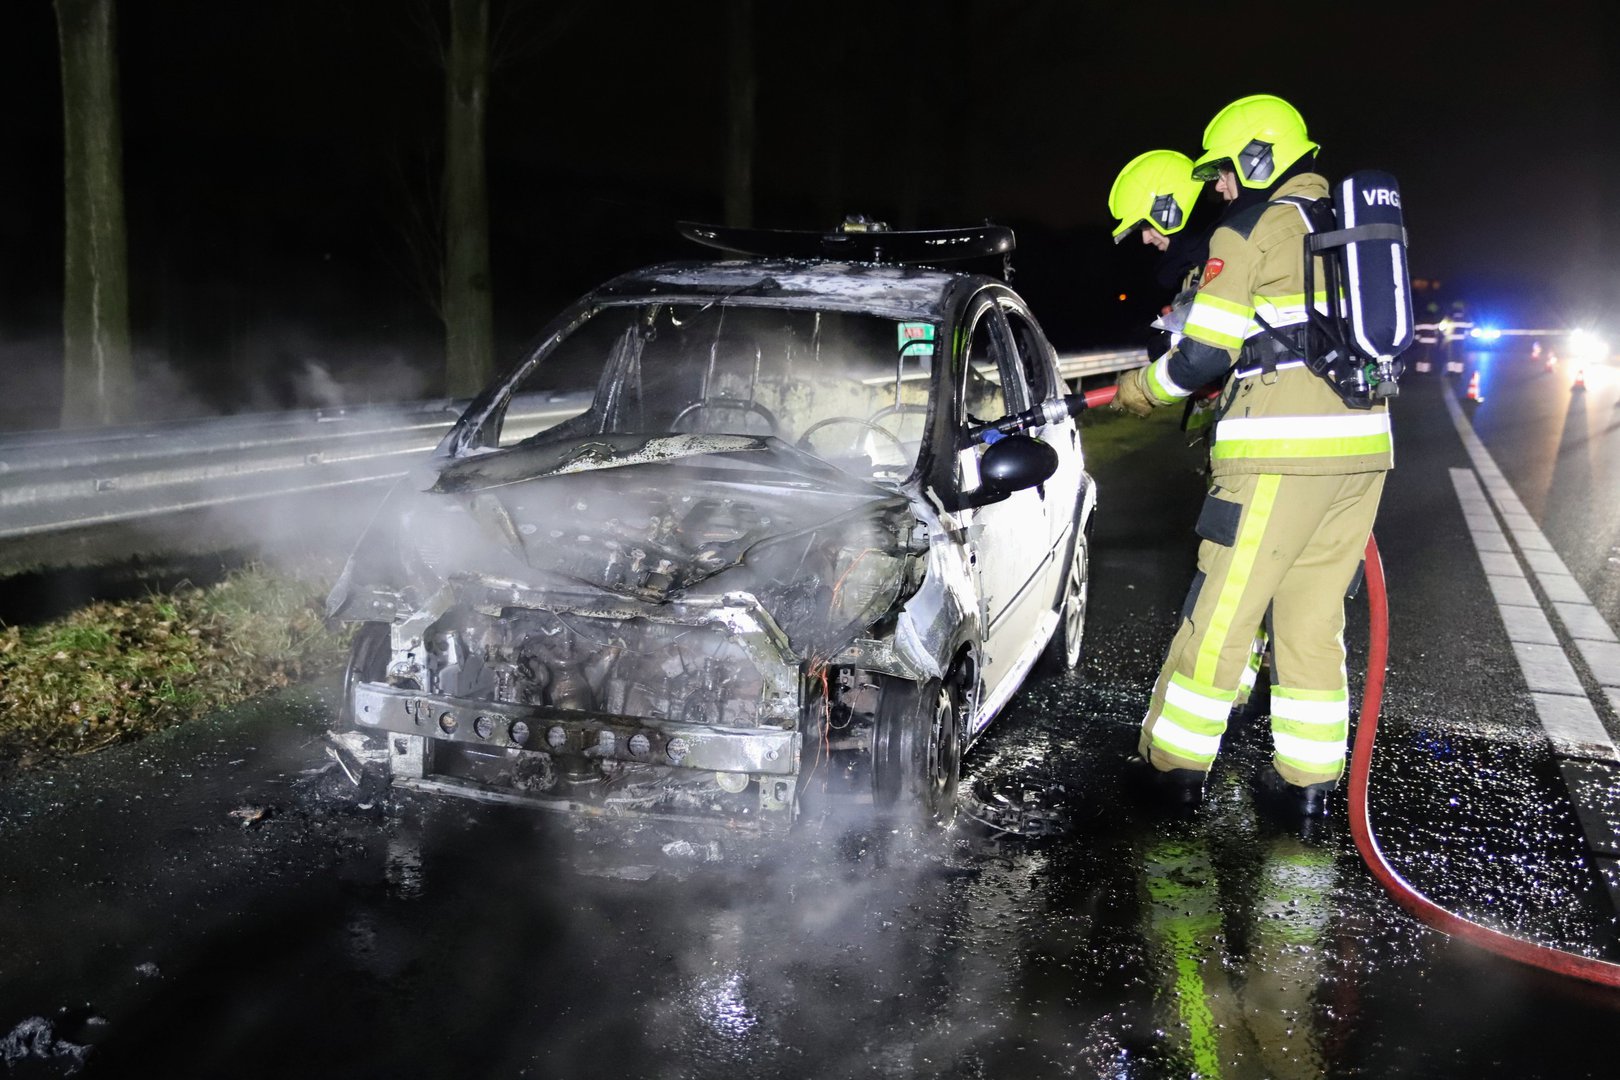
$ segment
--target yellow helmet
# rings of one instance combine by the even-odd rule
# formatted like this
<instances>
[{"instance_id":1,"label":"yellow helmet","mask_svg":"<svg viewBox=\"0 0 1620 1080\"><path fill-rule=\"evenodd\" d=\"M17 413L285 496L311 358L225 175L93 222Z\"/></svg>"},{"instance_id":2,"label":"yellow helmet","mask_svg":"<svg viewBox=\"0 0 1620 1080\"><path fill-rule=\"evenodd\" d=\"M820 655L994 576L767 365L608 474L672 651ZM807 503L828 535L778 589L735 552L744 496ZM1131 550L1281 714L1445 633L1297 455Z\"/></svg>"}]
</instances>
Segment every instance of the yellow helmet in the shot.
<instances>
[{"instance_id":1,"label":"yellow helmet","mask_svg":"<svg viewBox=\"0 0 1620 1080\"><path fill-rule=\"evenodd\" d=\"M1203 135L1204 154L1193 164L1193 175L1201 181L1216 179L1222 162L1229 162L1244 187L1268 188L1275 178L1306 154L1318 150L1318 145L1308 139L1304 119L1291 104L1274 95L1258 94L1242 98L1221 109L1207 126Z\"/></svg>"},{"instance_id":2,"label":"yellow helmet","mask_svg":"<svg viewBox=\"0 0 1620 1080\"><path fill-rule=\"evenodd\" d=\"M1128 163L1117 176L1109 195L1109 210L1119 221L1113 232L1115 244L1120 243L1135 229L1146 223L1167 236L1184 228L1202 184L1192 176L1192 160L1185 155L1171 150L1154 150L1140 155Z\"/></svg>"}]
</instances>

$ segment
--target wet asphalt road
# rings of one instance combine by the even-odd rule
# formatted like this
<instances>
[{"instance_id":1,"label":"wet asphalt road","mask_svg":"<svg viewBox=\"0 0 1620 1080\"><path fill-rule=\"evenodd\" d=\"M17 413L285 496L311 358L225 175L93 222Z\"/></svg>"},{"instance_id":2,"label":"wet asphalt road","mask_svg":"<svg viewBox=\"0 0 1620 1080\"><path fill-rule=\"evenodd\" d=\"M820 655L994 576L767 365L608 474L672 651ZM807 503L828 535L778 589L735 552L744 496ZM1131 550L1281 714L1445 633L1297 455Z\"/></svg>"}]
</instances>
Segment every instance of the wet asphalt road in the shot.
<instances>
[{"instance_id":1,"label":"wet asphalt road","mask_svg":"<svg viewBox=\"0 0 1620 1080\"><path fill-rule=\"evenodd\" d=\"M1085 661L1076 677L1031 682L968 758L968 783L983 796L1033 789L1069 819L1063 836L1033 841L998 838L970 825L927 839L827 821L769 849L723 836L574 823L524 811L352 790L321 754L331 687L269 701L16 783L0 795L0 1035L0 1053L17 1075L607 1077L998 1077L1610 1076L1616 1000L1525 973L1416 925L1381 892L1353 851L1343 813L1306 835L1257 812L1254 790L1268 753L1264 719L1235 722L1202 809L1179 818L1138 794L1122 768L1191 569L1201 478L1169 415L1145 425L1099 416L1092 467L1103 487ZM1615 918L1597 883L1472 548L1447 470L1469 464L1440 400L1441 378L1418 378L1398 402L1398 461L1377 529L1390 579L1392 655L1372 796L1374 823L1388 856L1415 885L1471 917L1560 946L1620 960ZM1550 382L1502 362L1475 424L1598 607L1615 623L1612 547L1620 503L1592 484L1612 454L1615 388L1587 391L1583 428ZM1354 603L1349 631L1353 688L1364 656L1364 604Z\"/></svg>"}]
</instances>

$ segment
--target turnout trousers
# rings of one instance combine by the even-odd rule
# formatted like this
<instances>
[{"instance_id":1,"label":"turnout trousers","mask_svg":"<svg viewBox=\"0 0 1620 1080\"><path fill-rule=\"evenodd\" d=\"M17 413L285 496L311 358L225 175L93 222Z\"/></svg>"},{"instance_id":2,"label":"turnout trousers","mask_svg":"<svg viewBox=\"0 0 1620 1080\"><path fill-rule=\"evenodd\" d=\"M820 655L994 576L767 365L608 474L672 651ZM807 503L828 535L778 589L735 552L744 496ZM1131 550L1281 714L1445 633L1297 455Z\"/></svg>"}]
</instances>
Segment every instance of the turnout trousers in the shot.
<instances>
[{"instance_id":1,"label":"turnout trousers","mask_svg":"<svg viewBox=\"0 0 1620 1080\"><path fill-rule=\"evenodd\" d=\"M1343 638L1345 595L1357 573L1377 510L1386 474L1378 471L1333 475L1247 474L1223 476L1207 497L1199 522L1198 568L1142 726L1138 752L1158 769L1210 770L1230 713L1252 663L1255 633L1269 612L1272 655L1271 723L1275 768L1289 784L1304 785L1337 780L1344 769L1349 709Z\"/></svg>"}]
</instances>

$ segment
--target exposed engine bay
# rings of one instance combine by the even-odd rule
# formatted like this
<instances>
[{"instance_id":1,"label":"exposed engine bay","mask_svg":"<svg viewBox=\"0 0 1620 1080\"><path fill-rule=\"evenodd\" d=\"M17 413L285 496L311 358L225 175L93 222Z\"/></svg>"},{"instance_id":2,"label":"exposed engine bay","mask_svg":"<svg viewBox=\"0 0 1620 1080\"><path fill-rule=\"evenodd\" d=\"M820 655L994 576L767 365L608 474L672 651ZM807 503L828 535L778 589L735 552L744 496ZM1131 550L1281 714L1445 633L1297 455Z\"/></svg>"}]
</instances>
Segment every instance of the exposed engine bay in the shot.
<instances>
[{"instance_id":1,"label":"exposed engine bay","mask_svg":"<svg viewBox=\"0 0 1620 1080\"><path fill-rule=\"evenodd\" d=\"M349 693L358 727L391 733L393 772L420 787L460 781L534 800L690 814L791 819L805 744L804 717L820 716L817 753L868 748L873 677L832 661L856 639L892 631L897 608L922 582L929 532L902 497L867 489L842 491L758 479L758 473L676 469L664 463L618 468L611 491L596 472L536 477L517 484L481 482L468 466L439 483L459 490L410 499L396 551L405 590L360 589L362 566L350 582L351 602L367 595L391 617L371 671L357 671Z\"/></svg>"}]
</instances>

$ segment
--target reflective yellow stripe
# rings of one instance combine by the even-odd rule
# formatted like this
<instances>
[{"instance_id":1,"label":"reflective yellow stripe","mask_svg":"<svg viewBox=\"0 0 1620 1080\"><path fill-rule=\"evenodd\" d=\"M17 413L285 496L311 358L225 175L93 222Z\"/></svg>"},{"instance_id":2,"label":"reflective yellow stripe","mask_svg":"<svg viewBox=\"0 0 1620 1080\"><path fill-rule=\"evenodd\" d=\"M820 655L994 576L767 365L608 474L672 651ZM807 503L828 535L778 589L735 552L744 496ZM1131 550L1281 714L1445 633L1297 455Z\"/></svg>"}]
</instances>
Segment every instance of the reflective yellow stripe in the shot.
<instances>
[{"instance_id":1,"label":"reflective yellow stripe","mask_svg":"<svg viewBox=\"0 0 1620 1080\"><path fill-rule=\"evenodd\" d=\"M1389 413L1381 411L1340 415L1240 417L1228 419L1217 425L1211 457L1216 460L1247 458L1319 458L1387 454L1393 452Z\"/></svg>"},{"instance_id":2,"label":"reflective yellow stripe","mask_svg":"<svg viewBox=\"0 0 1620 1080\"><path fill-rule=\"evenodd\" d=\"M1172 672L1158 716L1152 719L1150 741L1155 748L1182 759L1203 764L1211 763L1217 754L1236 693L1200 683L1177 672Z\"/></svg>"},{"instance_id":3,"label":"reflective yellow stripe","mask_svg":"<svg viewBox=\"0 0 1620 1080\"><path fill-rule=\"evenodd\" d=\"M1303 773L1328 779L1342 772L1348 744L1348 694L1346 689L1322 690L1305 690L1282 687L1272 687L1272 734L1276 760Z\"/></svg>"},{"instance_id":4,"label":"reflective yellow stripe","mask_svg":"<svg viewBox=\"0 0 1620 1080\"><path fill-rule=\"evenodd\" d=\"M1237 605L1246 590L1281 480L1280 475L1263 474L1258 477L1254 493L1244 514L1225 577L1208 626L1201 641L1194 669L1194 680L1212 686L1223 643L1230 632Z\"/></svg>"},{"instance_id":5,"label":"reflective yellow stripe","mask_svg":"<svg viewBox=\"0 0 1620 1080\"><path fill-rule=\"evenodd\" d=\"M1253 308L1201 293L1196 296L1187 316L1184 327L1187 336L1218 347L1235 349L1241 347L1252 324Z\"/></svg>"},{"instance_id":6,"label":"reflective yellow stripe","mask_svg":"<svg viewBox=\"0 0 1620 1080\"><path fill-rule=\"evenodd\" d=\"M1191 392L1181 388L1168 375L1168 357L1161 357L1146 369L1145 383L1150 393L1162 403L1169 404L1186 397Z\"/></svg>"},{"instance_id":7,"label":"reflective yellow stripe","mask_svg":"<svg viewBox=\"0 0 1620 1080\"><path fill-rule=\"evenodd\" d=\"M1210 452L1212 460L1295 458L1324 458L1387 454L1392 452L1392 439L1388 434L1346 439L1305 439L1217 441Z\"/></svg>"},{"instance_id":8,"label":"reflective yellow stripe","mask_svg":"<svg viewBox=\"0 0 1620 1080\"><path fill-rule=\"evenodd\" d=\"M1270 297L1256 295L1253 299L1256 313L1274 328L1300 323L1306 320L1305 296L1301 293ZM1315 295L1317 309L1325 313L1327 297L1326 291L1319 290ZM1254 328L1257 333L1260 329L1257 323Z\"/></svg>"},{"instance_id":9,"label":"reflective yellow stripe","mask_svg":"<svg viewBox=\"0 0 1620 1080\"><path fill-rule=\"evenodd\" d=\"M1341 705L1348 710L1348 693L1346 688L1327 690L1306 690L1277 686L1273 688L1273 697L1283 704L1283 708L1303 714L1325 711L1319 708L1320 705Z\"/></svg>"},{"instance_id":10,"label":"reflective yellow stripe","mask_svg":"<svg viewBox=\"0 0 1620 1080\"><path fill-rule=\"evenodd\" d=\"M1217 1024L1210 1007L1210 995L1202 977L1206 959L1218 944L1222 924L1212 866L1204 850L1162 841L1148 852L1145 883L1150 905L1151 926L1172 954L1175 969L1174 990L1177 1009L1188 1034L1196 1075L1216 1080L1222 1078Z\"/></svg>"}]
</instances>

